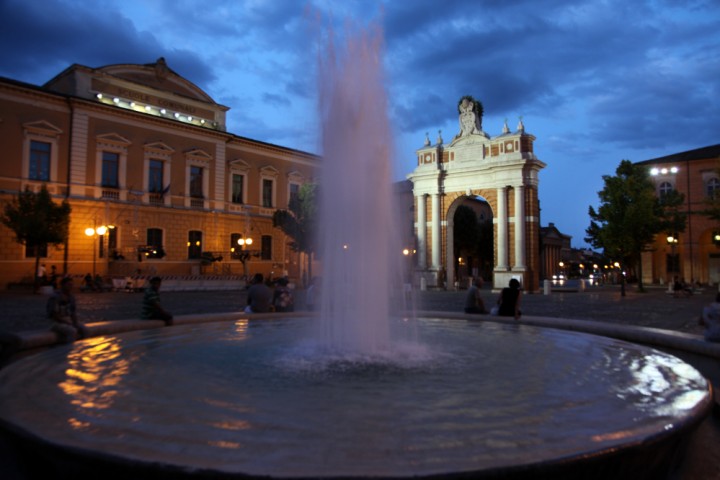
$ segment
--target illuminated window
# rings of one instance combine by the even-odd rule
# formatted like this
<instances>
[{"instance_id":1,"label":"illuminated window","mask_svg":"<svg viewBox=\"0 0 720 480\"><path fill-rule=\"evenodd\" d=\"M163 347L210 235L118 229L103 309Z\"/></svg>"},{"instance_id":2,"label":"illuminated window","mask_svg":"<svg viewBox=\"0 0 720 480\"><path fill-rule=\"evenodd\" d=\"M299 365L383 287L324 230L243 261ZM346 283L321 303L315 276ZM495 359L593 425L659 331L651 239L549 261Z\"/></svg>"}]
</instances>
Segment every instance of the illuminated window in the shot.
<instances>
[{"instance_id":1,"label":"illuminated window","mask_svg":"<svg viewBox=\"0 0 720 480\"><path fill-rule=\"evenodd\" d=\"M202 231L188 231L188 240L187 244L188 252L188 259L197 259L201 258L202 252Z\"/></svg>"}]
</instances>

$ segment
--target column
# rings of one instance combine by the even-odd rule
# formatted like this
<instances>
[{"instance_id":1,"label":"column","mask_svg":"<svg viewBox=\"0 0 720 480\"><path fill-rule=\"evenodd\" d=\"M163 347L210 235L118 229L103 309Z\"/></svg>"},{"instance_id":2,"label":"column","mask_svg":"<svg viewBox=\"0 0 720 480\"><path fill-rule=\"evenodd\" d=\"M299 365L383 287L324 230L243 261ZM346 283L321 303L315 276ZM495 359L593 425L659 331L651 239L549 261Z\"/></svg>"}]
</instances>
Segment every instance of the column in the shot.
<instances>
[{"instance_id":1,"label":"column","mask_svg":"<svg viewBox=\"0 0 720 480\"><path fill-rule=\"evenodd\" d=\"M508 226L508 214L506 198L506 187L497 188L497 195L498 199L497 204L498 208L497 225L497 255L496 270L507 270L508 264L507 239L508 234L507 230Z\"/></svg>"},{"instance_id":2,"label":"column","mask_svg":"<svg viewBox=\"0 0 720 480\"><path fill-rule=\"evenodd\" d=\"M427 251L426 228L427 224L426 215L426 195L423 194L416 197L417 207L417 220L418 260L418 268L423 269L427 268Z\"/></svg>"},{"instance_id":3,"label":"column","mask_svg":"<svg viewBox=\"0 0 720 480\"><path fill-rule=\"evenodd\" d=\"M431 227L432 243L432 268L438 270L441 268L441 236L440 213L440 197L439 193L432 193L432 223Z\"/></svg>"},{"instance_id":4,"label":"column","mask_svg":"<svg viewBox=\"0 0 720 480\"><path fill-rule=\"evenodd\" d=\"M514 247L515 259L515 264L513 270L525 271L526 261L526 252L525 248L526 232L526 225L525 202L524 186L516 186L514 189L515 197L514 195L515 225L514 224L515 232Z\"/></svg>"}]
</instances>

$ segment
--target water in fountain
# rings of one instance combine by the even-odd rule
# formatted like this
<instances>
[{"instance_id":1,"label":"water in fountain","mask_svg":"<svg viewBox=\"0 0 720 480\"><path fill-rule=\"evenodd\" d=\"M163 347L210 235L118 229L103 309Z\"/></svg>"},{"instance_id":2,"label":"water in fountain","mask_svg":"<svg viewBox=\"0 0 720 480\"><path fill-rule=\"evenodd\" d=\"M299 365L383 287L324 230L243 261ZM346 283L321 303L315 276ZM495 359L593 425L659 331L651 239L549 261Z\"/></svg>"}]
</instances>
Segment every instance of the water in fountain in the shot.
<instances>
[{"instance_id":1,"label":"water in fountain","mask_svg":"<svg viewBox=\"0 0 720 480\"><path fill-rule=\"evenodd\" d=\"M320 221L321 260L323 264L323 294L321 298L322 340L326 347L352 354L381 354L390 348L390 331L388 323L389 295L393 285L394 266L400 250L395 233L397 222L393 220L394 203L391 188L392 136L388 118L382 59L382 34L378 27L346 38L337 48L332 35L319 68L319 105L322 134L322 171Z\"/></svg>"}]
</instances>

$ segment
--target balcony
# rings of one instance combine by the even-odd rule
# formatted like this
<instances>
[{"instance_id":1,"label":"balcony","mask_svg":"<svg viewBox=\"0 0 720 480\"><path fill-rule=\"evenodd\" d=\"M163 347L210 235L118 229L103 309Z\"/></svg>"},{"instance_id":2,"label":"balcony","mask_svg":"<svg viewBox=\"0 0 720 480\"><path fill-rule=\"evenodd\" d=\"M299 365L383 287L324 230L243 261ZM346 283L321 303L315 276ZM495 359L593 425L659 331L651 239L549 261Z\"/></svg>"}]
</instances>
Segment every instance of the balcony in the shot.
<instances>
[{"instance_id":1,"label":"balcony","mask_svg":"<svg viewBox=\"0 0 720 480\"><path fill-rule=\"evenodd\" d=\"M201 198L191 197L190 202L190 206L193 208L204 208L204 198Z\"/></svg>"},{"instance_id":2,"label":"balcony","mask_svg":"<svg viewBox=\"0 0 720 480\"><path fill-rule=\"evenodd\" d=\"M101 198L106 199L115 200L119 200L120 196L120 191L117 189L113 189L105 187L101 189Z\"/></svg>"},{"instance_id":3,"label":"balcony","mask_svg":"<svg viewBox=\"0 0 720 480\"><path fill-rule=\"evenodd\" d=\"M164 203L164 196L160 193L150 193L148 199L148 200L150 204L159 205L163 205Z\"/></svg>"}]
</instances>

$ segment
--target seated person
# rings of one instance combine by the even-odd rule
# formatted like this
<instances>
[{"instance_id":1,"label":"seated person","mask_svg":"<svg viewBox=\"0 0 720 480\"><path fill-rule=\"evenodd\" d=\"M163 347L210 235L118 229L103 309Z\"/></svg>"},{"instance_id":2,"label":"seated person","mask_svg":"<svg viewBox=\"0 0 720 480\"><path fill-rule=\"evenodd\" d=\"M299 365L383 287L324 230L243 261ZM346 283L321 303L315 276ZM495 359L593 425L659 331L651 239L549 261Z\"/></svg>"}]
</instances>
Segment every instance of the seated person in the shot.
<instances>
[{"instance_id":1,"label":"seated person","mask_svg":"<svg viewBox=\"0 0 720 480\"><path fill-rule=\"evenodd\" d=\"M276 312L290 312L294 311L294 300L293 295L288 286L289 282L288 279L283 277L277 281L277 285L274 290L272 304Z\"/></svg>"},{"instance_id":2,"label":"seated person","mask_svg":"<svg viewBox=\"0 0 720 480\"><path fill-rule=\"evenodd\" d=\"M720 293L718 293L714 302L704 308L699 323L705 327L704 337L706 341L715 342L720 342Z\"/></svg>"},{"instance_id":3,"label":"seated person","mask_svg":"<svg viewBox=\"0 0 720 480\"><path fill-rule=\"evenodd\" d=\"M253 278L247 294L247 306L245 309L245 313L266 313L272 311L272 298L273 294L269 287L264 282L264 276L260 273L256 273Z\"/></svg>"},{"instance_id":4,"label":"seated person","mask_svg":"<svg viewBox=\"0 0 720 480\"><path fill-rule=\"evenodd\" d=\"M488 313L485 308L484 303L480 295L480 290L483 285L483 281L481 277L478 277L474 279L472 286L468 290L466 297L464 312L466 313L479 314L484 314Z\"/></svg>"},{"instance_id":5,"label":"seated person","mask_svg":"<svg viewBox=\"0 0 720 480\"><path fill-rule=\"evenodd\" d=\"M514 317L516 321L520 318L521 314L520 306L521 300L520 282L514 278L509 281L509 286L504 288L502 290L497 302L498 310L498 315L501 316Z\"/></svg>"},{"instance_id":6,"label":"seated person","mask_svg":"<svg viewBox=\"0 0 720 480\"><path fill-rule=\"evenodd\" d=\"M53 322L51 330L58 334L59 338L62 343L70 343L79 338L86 338L88 333L87 329L84 324L77 319L76 312L76 300L72 292L74 285L73 279L69 277L64 277L60 283L60 289L53 295L48 300L46 307L47 315Z\"/></svg>"},{"instance_id":7,"label":"seated person","mask_svg":"<svg viewBox=\"0 0 720 480\"><path fill-rule=\"evenodd\" d=\"M173 321L173 316L161 306L159 292L162 281L160 277L154 277L150 279L150 286L145 291L142 303L141 319L152 319L163 320L168 325L172 325Z\"/></svg>"}]
</instances>

